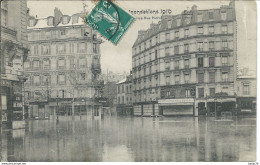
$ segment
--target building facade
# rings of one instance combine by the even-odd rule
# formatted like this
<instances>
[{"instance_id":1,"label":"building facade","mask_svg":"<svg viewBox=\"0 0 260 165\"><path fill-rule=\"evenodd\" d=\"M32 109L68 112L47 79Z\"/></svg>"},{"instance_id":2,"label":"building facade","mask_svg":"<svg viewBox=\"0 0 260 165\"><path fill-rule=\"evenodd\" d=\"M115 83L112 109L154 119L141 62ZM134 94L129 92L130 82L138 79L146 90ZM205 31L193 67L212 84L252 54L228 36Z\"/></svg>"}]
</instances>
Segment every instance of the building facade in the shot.
<instances>
[{"instance_id":1,"label":"building facade","mask_svg":"<svg viewBox=\"0 0 260 165\"><path fill-rule=\"evenodd\" d=\"M237 77L236 85L237 103L237 115L250 114L256 115L256 106L257 86L257 82L255 77L251 76L246 76L242 75Z\"/></svg>"},{"instance_id":2,"label":"building facade","mask_svg":"<svg viewBox=\"0 0 260 165\"><path fill-rule=\"evenodd\" d=\"M99 97L100 93L98 89L103 85L99 80L99 74L101 73L100 62L100 52L99 47L102 41L98 38L96 33L84 23L82 17L86 12L74 14L71 16L62 14L62 12L56 8L54 10L54 16L50 16L46 18L36 18L31 16L28 20L28 38L30 46L29 56L24 66L28 79L25 85L25 94L29 104L30 104L30 118L48 118L50 114L55 114L55 112L61 115L72 115L86 113L93 110L95 115L99 114L99 108L100 104L94 98Z\"/></svg>"},{"instance_id":3,"label":"building facade","mask_svg":"<svg viewBox=\"0 0 260 165\"><path fill-rule=\"evenodd\" d=\"M1 90L1 108L2 112L1 119L4 125L6 124L8 128L14 128L13 125L16 121L20 121L25 118L25 114L23 102L23 93L22 95L24 81L26 81L23 70L23 64L27 57L28 53L28 46L26 29L27 13L27 1L8 1L4 0L6 1L1 1L1 37L1 85L0 83Z\"/></svg>"},{"instance_id":4,"label":"building facade","mask_svg":"<svg viewBox=\"0 0 260 165\"><path fill-rule=\"evenodd\" d=\"M132 115L133 106L132 93L132 73L129 75L124 79L116 84L117 86L117 97L116 95L117 101L117 113L120 115Z\"/></svg>"},{"instance_id":5,"label":"building facade","mask_svg":"<svg viewBox=\"0 0 260 165\"><path fill-rule=\"evenodd\" d=\"M132 48L133 91L134 115L150 116L151 115L193 115L195 116L208 114L209 115L219 114L223 111L234 111L236 99L234 91L234 81L236 80L237 58L236 42L237 42L237 29L234 0L229 4L216 9L202 10L198 10L196 5L192 6L192 10L186 10L178 15L169 15L163 16L161 21L157 24L151 24L149 29L145 31L140 29L138 36Z\"/></svg>"}]
</instances>

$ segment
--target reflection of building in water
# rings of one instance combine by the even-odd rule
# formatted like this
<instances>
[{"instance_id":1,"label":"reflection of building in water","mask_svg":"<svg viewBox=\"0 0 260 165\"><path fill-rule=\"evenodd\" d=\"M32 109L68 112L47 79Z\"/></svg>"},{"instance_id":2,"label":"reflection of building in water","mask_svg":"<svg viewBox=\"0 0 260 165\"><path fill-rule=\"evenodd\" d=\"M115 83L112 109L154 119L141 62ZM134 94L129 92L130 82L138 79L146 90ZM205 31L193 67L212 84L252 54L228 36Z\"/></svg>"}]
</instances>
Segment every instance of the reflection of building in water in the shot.
<instances>
[{"instance_id":1,"label":"reflection of building in water","mask_svg":"<svg viewBox=\"0 0 260 165\"><path fill-rule=\"evenodd\" d=\"M134 110L134 115L192 115L196 116L205 114L212 115L216 112L219 114L223 111L235 112L235 95L234 82L236 79L236 61L237 57L236 53L237 31L235 11L235 4L232 0L229 5L225 5L215 9L202 10L198 10L195 4L191 10L186 10L178 15L171 15L163 16L161 21L157 24L152 24L148 30L140 30L132 49L133 76Z\"/></svg>"},{"instance_id":2,"label":"reflection of building in water","mask_svg":"<svg viewBox=\"0 0 260 165\"><path fill-rule=\"evenodd\" d=\"M25 93L27 99L30 104L30 117L35 118L48 118L50 113L54 113L56 109L60 115L74 115L73 107L75 107L75 114L84 114L91 109L99 107L100 103L93 101L93 97L101 97L98 88L103 85L98 79L101 72L100 61L100 52L99 47L101 43L101 39L97 38L97 34L89 27L83 23L82 16L86 13L81 13L73 14L72 16L64 15L59 9L55 8L54 12L54 16L50 16L46 18L39 18L31 16L28 21L28 39L30 44L30 51L28 59L25 63L25 70L28 77L25 87L26 92Z\"/></svg>"}]
</instances>

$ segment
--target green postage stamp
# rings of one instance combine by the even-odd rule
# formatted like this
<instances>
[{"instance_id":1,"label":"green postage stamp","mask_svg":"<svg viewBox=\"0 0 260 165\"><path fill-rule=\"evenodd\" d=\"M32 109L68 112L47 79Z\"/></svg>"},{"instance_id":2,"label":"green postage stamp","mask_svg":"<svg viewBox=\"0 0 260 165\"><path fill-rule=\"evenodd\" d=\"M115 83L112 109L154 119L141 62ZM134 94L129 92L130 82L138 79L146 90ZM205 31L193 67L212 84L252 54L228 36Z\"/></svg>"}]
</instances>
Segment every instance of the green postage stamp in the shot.
<instances>
[{"instance_id":1,"label":"green postage stamp","mask_svg":"<svg viewBox=\"0 0 260 165\"><path fill-rule=\"evenodd\" d=\"M97 31L103 36L116 45L117 45L120 40L132 23L134 22L135 18L126 12L121 8L114 3L109 0L100 0L98 3L91 12L85 19L84 21L91 27Z\"/></svg>"}]
</instances>

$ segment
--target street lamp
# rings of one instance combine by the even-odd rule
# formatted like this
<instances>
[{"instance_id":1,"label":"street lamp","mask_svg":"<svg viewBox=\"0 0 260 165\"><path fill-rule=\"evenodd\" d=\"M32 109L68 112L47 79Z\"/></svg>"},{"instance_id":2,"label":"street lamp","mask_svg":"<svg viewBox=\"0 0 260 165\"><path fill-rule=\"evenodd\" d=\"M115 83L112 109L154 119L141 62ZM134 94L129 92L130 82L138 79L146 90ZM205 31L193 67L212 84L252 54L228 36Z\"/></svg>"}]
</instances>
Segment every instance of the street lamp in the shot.
<instances>
[{"instance_id":1,"label":"street lamp","mask_svg":"<svg viewBox=\"0 0 260 165\"><path fill-rule=\"evenodd\" d=\"M59 114L58 101L58 96L57 94L56 100L57 104L56 109L56 117L57 115L56 121L59 122Z\"/></svg>"}]
</instances>

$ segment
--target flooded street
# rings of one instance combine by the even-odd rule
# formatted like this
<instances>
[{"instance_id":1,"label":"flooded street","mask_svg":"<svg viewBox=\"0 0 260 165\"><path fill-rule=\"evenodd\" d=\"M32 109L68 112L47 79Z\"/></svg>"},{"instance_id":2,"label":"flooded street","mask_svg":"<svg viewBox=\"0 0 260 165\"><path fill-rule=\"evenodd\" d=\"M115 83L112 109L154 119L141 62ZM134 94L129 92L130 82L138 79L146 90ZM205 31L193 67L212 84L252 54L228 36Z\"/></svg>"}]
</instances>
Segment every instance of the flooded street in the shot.
<instances>
[{"instance_id":1,"label":"flooded street","mask_svg":"<svg viewBox=\"0 0 260 165\"><path fill-rule=\"evenodd\" d=\"M32 120L27 122L25 129L2 132L2 161L18 161L22 162L29 161L88 161L94 162L99 161L147 161L151 162L156 161L249 161L255 161L256 155L256 118L242 118L230 120L215 120L215 118L209 118L201 117L197 118L189 117L167 117L155 118L149 117L145 118L137 117L106 117L102 120L93 120L85 116L80 119L76 117L74 121L69 117L60 117L60 121L56 124L56 120Z\"/></svg>"}]
</instances>

